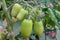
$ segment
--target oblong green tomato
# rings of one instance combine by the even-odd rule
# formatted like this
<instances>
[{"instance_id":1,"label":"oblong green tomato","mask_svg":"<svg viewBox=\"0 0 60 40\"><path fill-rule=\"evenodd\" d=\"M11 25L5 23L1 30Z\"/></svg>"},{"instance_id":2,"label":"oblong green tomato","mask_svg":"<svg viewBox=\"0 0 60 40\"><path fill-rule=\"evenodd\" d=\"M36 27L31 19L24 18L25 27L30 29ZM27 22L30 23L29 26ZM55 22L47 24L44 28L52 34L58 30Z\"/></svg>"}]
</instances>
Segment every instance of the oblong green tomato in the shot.
<instances>
[{"instance_id":1,"label":"oblong green tomato","mask_svg":"<svg viewBox=\"0 0 60 40\"><path fill-rule=\"evenodd\" d=\"M22 8L22 6L17 3L13 5L11 13L11 16L16 17L19 12Z\"/></svg>"},{"instance_id":2,"label":"oblong green tomato","mask_svg":"<svg viewBox=\"0 0 60 40\"><path fill-rule=\"evenodd\" d=\"M21 9L21 10L17 16L18 21L19 20L22 20L27 13L28 15L28 11L27 11L23 9Z\"/></svg>"},{"instance_id":3,"label":"oblong green tomato","mask_svg":"<svg viewBox=\"0 0 60 40\"><path fill-rule=\"evenodd\" d=\"M26 38L30 37L30 36L32 32L32 20L24 19L21 25L21 32L24 38Z\"/></svg>"},{"instance_id":4,"label":"oblong green tomato","mask_svg":"<svg viewBox=\"0 0 60 40\"><path fill-rule=\"evenodd\" d=\"M43 23L42 21L38 21L40 22L35 21L34 24L34 29L35 33L39 36L41 36L44 30Z\"/></svg>"}]
</instances>

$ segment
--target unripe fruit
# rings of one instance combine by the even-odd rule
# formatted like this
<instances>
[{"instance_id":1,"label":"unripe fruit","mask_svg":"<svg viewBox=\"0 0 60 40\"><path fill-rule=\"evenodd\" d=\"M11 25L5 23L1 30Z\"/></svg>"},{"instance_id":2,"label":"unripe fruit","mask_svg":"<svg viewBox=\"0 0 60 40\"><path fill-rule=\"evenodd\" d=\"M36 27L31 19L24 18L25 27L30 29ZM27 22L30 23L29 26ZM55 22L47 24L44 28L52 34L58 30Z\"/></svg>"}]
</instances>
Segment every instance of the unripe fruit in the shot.
<instances>
[{"instance_id":1,"label":"unripe fruit","mask_svg":"<svg viewBox=\"0 0 60 40\"><path fill-rule=\"evenodd\" d=\"M32 31L32 20L24 19L21 26L21 32L24 38L27 38L31 35Z\"/></svg>"},{"instance_id":2,"label":"unripe fruit","mask_svg":"<svg viewBox=\"0 0 60 40\"><path fill-rule=\"evenodd\" d=\"M22 20L27 13L28 15L28 11L27 11L23 9L21 9L21 10L17 16L18 21L19 20Z\"/></svg>"},{"instance_id":3,"label":"unripe fruit","mask_svg":"<svg viewBox=\"0 0 60 40\"><path fill-rule=\"evenodd\" d=\"M35 33L39 36L41 36L44 30L43 23L42 21L38 21L40 22L35 21L34 24L34 29Z\"/></svg>"},{"instance_id":4,"label":"unripe fruit","mask_svg":"<svg viewBox=\"0 0 60 40\"><path fill-rule=\"evenodd\" d=\"M16 17L19 12L22 8L22 6L16 3L16 4L13 5L11 13L11 16Z\"/></svg>"}]
</instances>

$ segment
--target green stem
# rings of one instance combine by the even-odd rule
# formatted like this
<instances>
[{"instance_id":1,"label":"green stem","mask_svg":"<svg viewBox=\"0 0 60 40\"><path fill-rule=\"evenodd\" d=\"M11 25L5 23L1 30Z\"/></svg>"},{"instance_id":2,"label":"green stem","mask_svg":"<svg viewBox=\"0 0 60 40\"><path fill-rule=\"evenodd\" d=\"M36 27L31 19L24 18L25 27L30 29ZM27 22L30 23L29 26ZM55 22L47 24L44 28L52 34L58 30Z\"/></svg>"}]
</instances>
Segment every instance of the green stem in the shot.
<instances>
[{"instance_id":1,"label":"green stem","mask_svg":"<svg viewBox=\"0 0 60 40\"><path fill-rule=\"evenodd\" d=\"M45 40L47 40L46 37L46 20L44 20L44 28L45 32L44 30L45 34ZM45 16L46 16L46 15L45 14Z\"/></svg>"},{"instance_id":2,"label":"green stem","mask_svg":"<svg viewBox=\"0 0 60 40\"><path fill-rule=\"evenodd\" d=\"M44 26L45 32L45 40L46 40L46 19L45 22L45 28ZM47 5L47 0L45 0L45 4L46 8L47 6L46 3Z\"/></svg>"},{"instance_id":3,"label":"green stem","mask_svg":"<svg viewBox=\"0 0 60 40\"><path fill-rule=\"evenodd\" d=\"M36 40L40 40L40 36L38 36Z\"/></svg>"},{"instance_id":4,"label":"green stem","mask_svg":"<svg viewBox=\"0 0 60 40\"><path fill-rule=\"evenodd\" d=\"M3 11L6 17L7 23L7 27L8 33L9 31L12 35L13 30L13 26L11 18L8 11L6 10L8 10L6 4L5 0L0 0L2 1L2 5ZM11 34L11 40L15 39L14 38L13 34L12 36Z\"/></svg>"},{"instance_id":5,"label":"green stem","mask_svg":"<svg viewBox=\"0 0 60 40\"><path fill-rule=\"evenodd\" d=\"M35 4L38 5L37 0L34 0Z\"/></svg>"}]
</instances>

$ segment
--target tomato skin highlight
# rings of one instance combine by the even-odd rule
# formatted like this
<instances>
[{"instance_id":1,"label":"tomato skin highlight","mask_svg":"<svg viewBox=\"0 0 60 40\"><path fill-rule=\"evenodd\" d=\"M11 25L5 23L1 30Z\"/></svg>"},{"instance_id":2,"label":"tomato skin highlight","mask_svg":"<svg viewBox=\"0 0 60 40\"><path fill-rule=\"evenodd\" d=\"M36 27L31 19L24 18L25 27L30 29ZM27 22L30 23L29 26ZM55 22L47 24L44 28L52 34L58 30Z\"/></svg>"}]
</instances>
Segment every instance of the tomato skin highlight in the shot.
<instances>
[{"instance_id":1,"label":"tomato skin highlight","mask_svg":"<svg viewBox=\"0 0 60 40\"><path fill-rule=\"evenodd\" d=\"M22 6L17 3L15 4L14 4L12 8L11 15L12 17L16 17L19 12L22 8Z\"/></svg>"},{"instance_id":2,"label":"tomato skin highlight","mask_svg":"<svg viewBox=\"0 0 60 40\"><path fill-rule=\"evenodd\" d=\"M22 36L23 34L24 39L25 38L31 37L30 36L32 32L32 23L33 25L32 20L26 19L24 19L21 25L21 31L20 29Z\"/></svg>"}]
</instances>

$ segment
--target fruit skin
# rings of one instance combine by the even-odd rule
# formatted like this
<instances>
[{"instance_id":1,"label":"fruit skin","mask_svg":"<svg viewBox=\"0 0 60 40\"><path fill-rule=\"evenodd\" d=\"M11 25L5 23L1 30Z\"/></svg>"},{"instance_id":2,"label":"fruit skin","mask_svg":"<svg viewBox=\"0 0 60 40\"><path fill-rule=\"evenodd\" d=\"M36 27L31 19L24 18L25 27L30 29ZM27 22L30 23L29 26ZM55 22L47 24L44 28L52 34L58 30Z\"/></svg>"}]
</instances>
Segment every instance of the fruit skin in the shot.
<instances>
[{"instance_id":1,"label":"fruit skin","mask_svg":"<svg viewBox=\"0 0 60 40\"><path fill-rule=\"evenodd\" d=\"M43 23L42 21L38 21L40 22L35 21L34 24L34 29L35 33L39 36L41 36L44 30Z\"/></svg>"},{"instance_id":2,"label":"fruit skin","mask_svg":"<svg viewBox=\"0 0 60 40\"><path fill-rule=\"evenodd\" d=\"M22 8L22 6L17 3L13 5L11 13L11 16L16 17L19 12Z\"/></svg>"},{"instance_id":3,"label":"fruit skin","mask_svg":"<svg viewBox=\"0 0 60 40\"><path fill-rule=\"evenodd\" d=\"M20 29L22 36L23 34L24 39L25 38L31 37L30 36L32 32L32 23L33 25L32 20L26 19L24 19L21 25L21 31Z\"/></svg>"},{"instance_id":4,"label":"fruit skin","mask_svg":"<svg viewBox=\"0 0 60 40\"><path fill-rule=\"evenodd\" d=\"M28 14L28 11L27 11L23 9L21 9L21 10L17 16L18 21L19 20L21 20L25 17L24 16Z\"/></svg>"}]
</instances>

